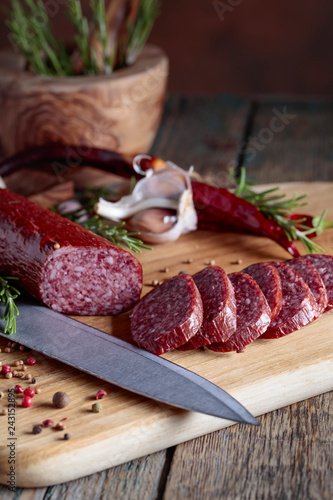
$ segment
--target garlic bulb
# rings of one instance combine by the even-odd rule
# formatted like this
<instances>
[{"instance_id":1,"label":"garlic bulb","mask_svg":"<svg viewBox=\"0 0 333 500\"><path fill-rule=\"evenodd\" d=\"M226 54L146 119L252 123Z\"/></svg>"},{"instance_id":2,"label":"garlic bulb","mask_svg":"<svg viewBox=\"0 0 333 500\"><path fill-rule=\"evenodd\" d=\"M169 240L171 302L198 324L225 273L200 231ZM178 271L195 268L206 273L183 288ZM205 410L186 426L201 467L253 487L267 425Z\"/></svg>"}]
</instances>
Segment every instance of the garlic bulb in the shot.
<instances>
[{"instance_id":1,"label":"garlic bulb","mask_svg":"<svg viewBox=\"0 0 333 500\"><path fill-rule=\"evenodd\" d=\"M137 182L132 194L123 197L117 202L111 202L100 199L95 208L97 214L115 221L126 221L131 230L140 232L140 237L145 241L151 243L160 243L168 241L175 241L181 235L197 229L197 215L193 203L191 183L189 174L179 167L171 162L167 162L161 167L156 170L150 169L143 172L140 166L140 162L143 158L150 159L150 157L139 155L133 159L133 168L145 177Z\"/></svg>"}]
</instances>

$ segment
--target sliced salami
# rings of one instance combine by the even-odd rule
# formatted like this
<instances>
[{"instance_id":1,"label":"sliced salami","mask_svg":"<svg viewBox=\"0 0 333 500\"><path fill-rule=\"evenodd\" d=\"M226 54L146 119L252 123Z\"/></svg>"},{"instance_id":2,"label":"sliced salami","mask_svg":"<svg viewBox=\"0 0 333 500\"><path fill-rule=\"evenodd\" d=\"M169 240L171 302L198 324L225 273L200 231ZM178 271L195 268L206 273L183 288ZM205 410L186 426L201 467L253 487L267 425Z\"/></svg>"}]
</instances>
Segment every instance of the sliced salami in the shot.
<instances>
[{"instance_id":1,"label":"sliced salami","mask_svg":"<svg viewBox=\"0 0 333 500\"><path fill-rule=\"evenodd\" d=\"M259 286L265 297L271 310L271 321L278 315L282 307L282 291L279 273L275 267L268 263L256 263L246 268L242 272L249 274L256 282Z\"/></svg>"},{"instance_id":2,"label":"sliced salami","mask_svg":"<svg viewBox=\"0 0 333 500\"><path fill-rule=\"evenodd\" d=\"M326 289L318 271L317 270L310 260L302 258L289 259L291 260L286 261L286 264L293 268L303 279L309 287L315 298L317 303L319 315L323 313L327 307L328 303L328 299Z\"/></svg>"},{"instance_id":3,"label":"sliced salami","mask_svg":"<svg viewBox=\"0 0 333 500\"><path fill-rule=\"evenodd\" d=\"M57 312L79 315L99 315L118 314L130 308L139 300L142 288L142 267L136 258L103 238L52 212L7 189L0 189L0 272L12 276L19 278L18 286L24 289L33 296Z\"/></svg>"},{"instance_id":4,"label":"sliced salami","mask_svg":"<svg viewBox=\"0 0 333 500\"><path fill-rule=\"evenodd\" d=\"M210 350L221 352L225 352L242 350L262 334L267 328L271 320L271 311L266 299L260 288L253 278L245 273L237 272L229 275L229 278L234 288L236 300L237 314L236 320L237 324L236 332L225 342L215 343L207 346Z\"/></svg>"},{"instance_id":5,"label":"sliced salami","mask_svg":"<svg viewBox=\"0 0 333 500\"><path fill-rule=\"evenodd\" d=\"M192 337L187 343L179 347L180 350L188 350L195 349L214 342L223 342L227 340L236 329L236 302L233 287L227 275L223 269L217 266L211 266L204 269L193 275L193 279L200 293L203 304L203 323L197 334Z\"/></svg>"},{"instance_id":6,"label":"sliced salami","mask_svg":"<svg viewBox=\"0 0 333 500\"><path fill-rule=\"evenodd\" d=\"M283 305L279 314L271 323L267 330L261 337L268 339L281 337L297 330L311 322L319 316L317 303L309 287L297 272L285 263L281 262L270 262L278 271L280 275L282 290Z\"/></svg>"},{"instance_id":7,"label":"sliced salami","mask_svg":"<svg viewBox=\"0 0 333 500\"><path fill-rule=\"evenodd\" d=\"M301 257L304 259L307 259L314 265L318 272L323 282L326 289L328 301L325 311L333 309L333 256L313 254Z\"/></svg>"},{"instance_id":8,"label":"sliced salami","mask_svg":"<svg viewBox=\"0 0 333 500\"><path fill-rule=\"evenodd\" d=\"M140 346L150 352L159 355L172 350L184 344L198 332L203 320L203 307L201 297L193 279L189 274L184 274L175 276L155 288L142 298L138 304L134 307L130 317L130 323L133 340Z\"/></svg>"}]
</instances>

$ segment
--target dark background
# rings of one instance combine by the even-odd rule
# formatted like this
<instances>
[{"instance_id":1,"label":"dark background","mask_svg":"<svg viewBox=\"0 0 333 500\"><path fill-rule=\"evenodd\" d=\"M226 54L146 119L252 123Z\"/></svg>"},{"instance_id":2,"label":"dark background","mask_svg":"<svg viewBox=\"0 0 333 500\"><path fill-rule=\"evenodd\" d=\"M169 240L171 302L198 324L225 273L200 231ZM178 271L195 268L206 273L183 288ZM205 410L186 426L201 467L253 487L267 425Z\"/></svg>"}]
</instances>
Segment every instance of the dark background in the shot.
<instances>
[{"instance_id":1,"label":"dark background","mask_svg":"<svg viewBox=\"0 0 333 500\"><path fill-rule=\"evenodd\" d=\"M169 89L176 92L202 94L228 92L245 94L260 93L303 95L333 95L333 62L332 58L333 40L333 0L227 0L219 2L211 0L162 0L161 12L149 40L164 48L169 56L171 65ZM58 11L53 18L57 32L66 38L70 38L70 27L64 13L63 3L67 0L50 0ZM0 44L1 48L10 46L7 29L4 24L4 14L0 14ZM9 5L9 0L1 1L1 5ZM90 0L82 0L86 7ZM217 3L222 6L219 11Z\"/></svg>"}]
</instances>

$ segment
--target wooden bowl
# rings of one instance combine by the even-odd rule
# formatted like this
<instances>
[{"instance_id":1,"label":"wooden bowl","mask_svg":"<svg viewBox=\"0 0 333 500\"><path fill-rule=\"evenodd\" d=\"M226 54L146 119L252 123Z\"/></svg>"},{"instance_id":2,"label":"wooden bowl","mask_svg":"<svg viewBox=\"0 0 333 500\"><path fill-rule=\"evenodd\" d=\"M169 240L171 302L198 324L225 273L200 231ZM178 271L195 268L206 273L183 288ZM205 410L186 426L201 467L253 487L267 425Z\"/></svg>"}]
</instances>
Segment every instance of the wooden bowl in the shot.
<instances>
[{"instance_id":1,"label":"wooden bowl","mask_svg":"<svg viewBox=\"0 0 333 500\"><path fill-rule=\"evenodd\" d=\"M135 65L115 71L111 76L48 77L35 75L22 69L22 58L13 55L9 58L3 54L0 58L0 81L1 103L0 140L5 154L10 155L34 146L55 142L96 147L117 151L129 156L147 151L153 142L160 120L165 99L168 71L168 60L164 52L157 47L147 45Z\"/></svg>"}]
</instances>

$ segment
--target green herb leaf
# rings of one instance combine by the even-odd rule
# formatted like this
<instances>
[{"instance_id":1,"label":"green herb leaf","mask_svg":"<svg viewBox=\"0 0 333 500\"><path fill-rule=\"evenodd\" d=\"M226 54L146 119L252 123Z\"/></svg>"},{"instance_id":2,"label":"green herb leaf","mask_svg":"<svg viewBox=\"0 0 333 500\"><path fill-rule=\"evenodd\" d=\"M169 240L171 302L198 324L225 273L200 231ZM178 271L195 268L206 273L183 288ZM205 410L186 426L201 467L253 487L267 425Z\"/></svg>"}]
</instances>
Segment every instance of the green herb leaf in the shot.
<instances>
[{"instance_id":1,"label":"green herb leaf","mask_svg":"<svg viewBox=\"0 0 333 500\"><path fill-rule=\"evenodd\" d=\"M4 333L9 333L10 335L16 332L16 318L19 314L18 308L15 303L15 299L21 294L15 287L10 284L10 280L17 280L17 278L13 278L3 277L0 276L0 302L5 303L5 310L3 315L2 320L6 322Z\"/></svg>"}]
</instances>

